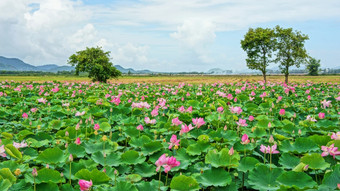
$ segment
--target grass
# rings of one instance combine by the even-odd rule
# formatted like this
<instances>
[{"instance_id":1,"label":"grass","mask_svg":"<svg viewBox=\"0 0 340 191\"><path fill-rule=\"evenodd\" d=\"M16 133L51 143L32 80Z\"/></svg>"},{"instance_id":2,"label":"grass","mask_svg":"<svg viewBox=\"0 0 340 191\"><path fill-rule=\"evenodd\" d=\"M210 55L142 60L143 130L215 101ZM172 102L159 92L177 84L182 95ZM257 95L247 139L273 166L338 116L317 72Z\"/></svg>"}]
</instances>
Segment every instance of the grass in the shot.
<instances>
[{"instance_id":1,"label":"grass","mask_svg":"<svg viewBox=\"0 0 340 191\"><path fill-rule=\"evenodd\" d=\"M177 84L183 82L196 84L199 83L215 83L223 82L221 83L240 82L245 81L254 82L263 80L262 76L241 75L221 76L199 75L177 75L175 76L123 76L117 79L110 80L111 82L120 83L140 83L145 82L152 83L173 84ZM11 80L22 82L31 81L41 82L46 81L60 81L62 82L67 81L72 82L87 81L91 81L88 77L66 76L0 76L0 81ZM289 79L290 82L297 82L302 83L310 81L312 82L319 83L331 82L334 83L340 83L340 76L305 76L298 75L294 76L290 76ZM284 76L278 75L273 76L268 76L266 80L273 82L280 82L284 81Z\"/></svg>"}]
</instances>

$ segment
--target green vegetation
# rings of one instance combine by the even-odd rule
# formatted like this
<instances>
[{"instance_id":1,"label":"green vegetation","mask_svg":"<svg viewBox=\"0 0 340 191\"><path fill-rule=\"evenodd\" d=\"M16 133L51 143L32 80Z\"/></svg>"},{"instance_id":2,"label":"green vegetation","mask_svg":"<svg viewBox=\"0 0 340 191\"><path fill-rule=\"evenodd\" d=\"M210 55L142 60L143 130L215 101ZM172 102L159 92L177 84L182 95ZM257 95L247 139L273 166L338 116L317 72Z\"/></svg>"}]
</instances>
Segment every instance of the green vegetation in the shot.
<instances>
[{"instance_id":1,"label":"green vegetation","mask_svg":"<svg viewBox=\"0 0 340 191\"><path fill-rule=\"evenodd\" d=\"M86 50L79 51L75 54L71 55L69 58L68 63L75 67L76 71L76 75L79 75L80 72L88 72L89 74L88 76L94 81L105 82L112 77L116 78L121 75L121 72L114 67L110 60L109 56L110 52L104 52L100 47L92 48L88 48L87 46Z\"/></svg>"},{"instance_id":2,"label":"green vegetation","mask_svg":"<svg viewBox=\"0 0 340 191\"><path fill-rule=\"evenodd\" d=\"M318 75L318 71L320 66L320 60L314 58L310 58L307 65L307 69L309 72L308 74L313 76L317 76Z\"/></svg>"}]
</instances>

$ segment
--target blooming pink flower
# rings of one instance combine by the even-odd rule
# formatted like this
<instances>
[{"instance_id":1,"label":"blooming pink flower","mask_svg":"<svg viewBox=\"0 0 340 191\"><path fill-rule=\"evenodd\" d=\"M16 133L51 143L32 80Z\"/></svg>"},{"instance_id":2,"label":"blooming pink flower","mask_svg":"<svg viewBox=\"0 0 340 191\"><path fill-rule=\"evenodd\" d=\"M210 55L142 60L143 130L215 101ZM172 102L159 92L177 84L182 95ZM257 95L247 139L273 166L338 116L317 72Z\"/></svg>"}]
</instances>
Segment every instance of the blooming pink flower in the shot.
<instances>
[{"instance_id":1,"label":"blooming pink flower","mask_svg":"<svg viewBox=\"0 0 340 191\"><path fill-rule=\"evenodd\" d=\"M184 106L182 106L177 110L182 113L186 111L185 110Z\"/></svg>"},{"instance_id":2,"label":"blooming pink flower","mask_svg":"<svg viewBox=\"0 0 340 191\"><path fill-rule=\"evenodd\" d=\"M335 98L335 100L340 101L340 96L339 96ZM339 185L339 184L338 183L338 185ZM339 189L340 189L340 188L339 187Z\"/></svg>"},{"instance_id":3,"label":"blooming pink flower","mask_svg":"<svg viewBox=\"0 0 340 191\"><path fill-rule=\"evenodd\" d=\"M137 126L136 129L142 131L144 130L142 129L144 129L142 125L141 124Z\"/></svg>"},{"instance_id":4,"label":"blooming pink flower","mask_svg":"<svg viewBox=\"0 0 340 191\"><path fill-rule=\"evenodd\" d=\"M85 113L85 111L79 112L78 110L75 115L76 116L83 116Z\"/></svg>"},{"instance_id":5,"label":"blooming pink flower","mask_svg":"<svg viewBox=\"0 0 340 191\"><path fill-rule=\"evenodd\" d=\"M306 120L314 122L318 121L312 116L308 115L306 118Z\"/></svg>"},{"instance_id":6,"label":"blooming pink flower","mask_svg":"<svg viewBox=\"0 0 340 191\"><path fill-rule=\"evenodd\" d=\"M331 101L329 101L324 100L320 102L322 103L321 104L324 106L322 107L326 109L328 107L330 107L331 103Z\"/></svg>"},{"instance_id":7,"label":"blooming pink flower","mask_svg":"<svg viewBox=\"0 0 340 191\"><path fill-rule=\"evenodd\" d=\"M22 116L25 120L26 119L28 118L28 114L27 113L23 113Z\"/></svg>"},{"instance_id":8,"label":"blooming pink flower","mask_svg":"<svg viewBox=\"0 0 340 191\"><path fill-rule=\"evenodd\" d=\"M196 125L197 128L201 128L199 127L205 124L205 122L203 118L194 118L196 119L192 119L193 124Z\"/></svg>"},{"instance_id":9,"label":"blooming pink flower","mask_svg":"<svg viewBox=\"0 0 340 191\"><path fill-rule=\"evenodd\" d=\"M325 117L325 113L321 113L321 111L318 115L319 119L324 119Z\"/></svg>"},{"instance_id":10,"label":"blooming pink flower","mask_svg":"<svg viewBox=\"0 0 340 191\"><path fill-rule=\"evenodd\" d=\"M322 156L325 157L323 156L332 155L334 159L336 155L340 155L340 151L338 151L338 147L334 147L334 144L330 145L329 147L325 146L321 146L321 150L324 152L320 155Z\"/></svg>"},{"instance_id":11,"label":"blooming pink flower","mask_svg":"<svg viewBox=\"0 0 340 191\"><path fill-rule=\"evenodd\" d=\"M280 109L279 114L280 115L282 116L285 115L285 109Z\"/></svg>"},{"instance_id":12,"label":"blooming pink flower","mask_svg":"<svg viewBox=\"0 0 340 191\"><path fill-rule=\"evenodd\" d=\"M186 112L191 113L192 111L192 106L191 106L187 108Z\"/></svg>"},{"instance_id":13,"label":"blooming pink flower","mask_svg":"<svg viewBox=\"0 0 340 191\"><path fill-rule=\"evenodd\" d=\"M253 121L255 119L252 115L250 116L249 116L248 120L251 121Z\"/></svg>"},{"instance_id":14,"label":"blooming pink flower","mask_svg":"<svg viewBox=\"0 0 340 191\"><path fill-rule=\"evenodd\" d=\"M158 172L162 166L167 164L169 158L165 156L167 155L166 154L162 154L164 155L161 155L157 161L155 163L156 167L157 165L156 172Z\"/></svg>"},{"instance_id":15,"label":"blooming pink flower","mask_svg":"<svg viewBox=\"0 0 340 191\"><path fill-rule=\"evenodd\" d=\"M179 146L179 144L180 140L178 140L176 135L172 135L172 136L169 143L168 142L169 146L169 149L172 149L173 146Z\"/></svg>"},{"instance_id":16,"label":"blooming pink flower","mask_svg":"<svg viewBox=\"0 0 340 191\"><path fill-rule=\"evenodd\" d=\"M99 130L100 129L100 125L99 124L95 124L94 126L94 130Z\"/></svg>"},{"instance_id":17,"label":"blooming pink flower","mask_svg":"<svg viewBox=\"0 0 340 191\"><path fill-rule=\"evenodd\" d=\"M119 97L115 97L109 102L113 103L118 106L121 101Z\"/></svg>"},{"instance_id":18,"label":"blooming pink flower","mask_svg":"<svg viewBox=\"0 0 340 191\"><path fill-rule=\"evenodd\" d=\"M249 138L247 134L244 134L241 139L241 144L248 144L250 142Z\"/></svg>"},{"instance_id":19,"label":"blooming pink flower","mask_svg":"<svg viewBox=\"0 0 340 191\"><path fill-rule=\"evenodd\" d=\"M89 191L92 185L93 185L92 180L88 181L81 179L80 179L78 183L80 187L80 190L83 191Z\"/></svg>"},{"instance_id":20,"label":"blooming pink flower","mask_svg":"<svg viewBox=\"0 0 340 191\"><path fill-rule=\"evenodd\" d=\"M186 124L182 124L180 132L180 136L181 135L184 133L186 133L193 129L194 127L193 128L191 124L187 125Z\"/></svg>"},{"instance_id":21,"label":"blooming pink flower","mask_svg":"<svg viewBox=\"0 0 340 191\"><path fill-rule=\"evenodd\" d=\"M156 123L156 119L152 119L152 121L149 117L145 117L144 120L145 123L148 124L155 124Z\"/></svg>"},{"instance_id":22,"label":"blooming pink flower","mask_svg":"<svg viewBox=\"0 0 340 191\"><path fill-rule=\"evenodd\" d=\"M27 143L23 140L21 143L13 142L13 146L17 148L23 148L27 147Z\"/></svg>"},{"instance_id":23,"label":"blooming pink flower","mask_svg":"<svg viewBox=\"0 0 340 191\"><path fill-rule=\"evenodd\" d=\"M38 100L39 103L44 103L44 104L48 101L44 98L41 98L39 99Z\"/></svg>"},{"instance_id":24,"label":"blooming pink flower","mask_svg":"<svg viewBox=\"0 0 340 191\"><path fill-rule=\"evenodd\" d=\"M152 110L151 113L151 114L153 117L158 116L158 108L156 108Z\"/></svg>"},{"instance_id":25,"label":"blooming pink flower","mask_svg":"<svg viewBox=\"0 0 340 191\"><path fill-rule=\"evenodd\" d=\"M278 96L277 102L280 102L282 100L282 96Z\"/></svg>"},{"instance_id":26,"label":"blooming pink flower","mask_svg":"<svg viewBox=\"0 0 340 191\"><path fill-rule=\"evenodd\" d=\"M178 119L178 117L177 117L173 119L172 120L172 125L175 126L181 125L183 122Z\"/></svg>"},{"instance_id":27,"label":"blooming pink flower","mask_svg":"<svg viewBox=\"0 0 340 191\"><path fill-rule=\"evenodd\" d=\"M223 107L218 107L217 110L219 113L222 113L224 109Z\"/></svg>"},{"instance_id":28,"label":"blooming pink flower","mask_svg":"<svg viewBox=\"0 0 340 191\"><path fill-rule=\"evenodd\" d=\"M244 127L249 125L246 123L246 119L239 119L239 122L235 122L240 126L243 126Z\"/></svg>"},{"instance_id":29,"label":"blooming pink flower","mask_svg":"<svg viewBox=\"0 0 340 191\"><path fill-rule=\"evenodd\" d=\"M0 147L0 156L5 157L7 156L5 152L4 145L3 145L1 146Z\"/></svg>"},{"instance_id":30,"label":"blooming pink flower","mask_svg":"<svg viewBox=\"0 0 340 191\"><path fill-rule=\"evenodd\" d=\"M80 145L81 143L81 141L79 137L77 138L76 139L75 144Z\"/></svg>"},{"instance_id":31,"label":"blooming pink flower","mask_svg":"<svg viewBox=\"0 0 340 191\"><path fill-rule=\"evenodd\" d=\"M167 173L174 167L176 167L180 165L180 162L176 160L176 158L172 156L170 158L169 157L166 165L164 165L164 172Z\"/></svg>"},{"instance_id":32,"label":"blooming pink flower","mask_svg":"<svg viewBox=\"0 0 340 191\"><path fill-rule=\"evenodd\" d=\"M241 114L243 110L242 111L241 107L236 107L238 106L234 107L232 106L231 105L230 110L232 113L237 113L239 116L240 112Z\"/></svg>"},{"instance_id":33,"label":"blooming pink flower","mask_svg":"<svg viewBox=\"0 0 340 191\"><path fill-rule=\"evenodd\" d=\"M37 108L31 108L30 112L31 111L33 113L34 113L39 109Z\"/></svg>"},{"instance_id":34,"label":"blooming pink flower","mask_svg":"<svg viewBox=\"0 0 340 191\"><path fill-rule=\"evenodd\" d=\"M275 149L277 149L277 145L275 143L274 145L270 147L271 146L267 146L267 147L263 145L260 146L260 151L264 153L264 154L268 154L268 153L272 154L276 154L280 152Z\"/></svg>"},{"instance_id":35,"label":"blooming pink flower","mask_svg":"<svg viewBox=\"0 0 340 191\"><path fill-rule=\"evenodd\" d=\"M340 140L340 131L336 133L333 132L331 136L331 139L336 140Z\"/></svg>"}]
</instances>

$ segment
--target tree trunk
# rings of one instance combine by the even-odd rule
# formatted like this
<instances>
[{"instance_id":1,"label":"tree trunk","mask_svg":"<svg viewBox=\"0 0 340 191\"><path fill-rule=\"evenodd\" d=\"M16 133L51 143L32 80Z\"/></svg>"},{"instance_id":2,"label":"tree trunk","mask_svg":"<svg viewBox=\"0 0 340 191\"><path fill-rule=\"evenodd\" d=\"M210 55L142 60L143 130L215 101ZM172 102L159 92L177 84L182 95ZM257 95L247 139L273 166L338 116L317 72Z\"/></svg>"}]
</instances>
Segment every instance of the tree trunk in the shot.
<instances>
[{"instance_id":1,"label":"tree trunk","mask_svg":"<svg viewBox=\"0 0 340 191\"><path fill-rule=\"evenodd\" d=\"M263 73L264 82L266 83L266 73Z\"/></svg>"},{"instance_id":2,"label":"tree trunk","mask_svg":"<svg viewBox=\"0 0 340 191\"><path fill-rule=\"evenodd\" d=\"M285 74L285 83L288 84L288 78L289 74Z\"/></svg>"}]
</instances>

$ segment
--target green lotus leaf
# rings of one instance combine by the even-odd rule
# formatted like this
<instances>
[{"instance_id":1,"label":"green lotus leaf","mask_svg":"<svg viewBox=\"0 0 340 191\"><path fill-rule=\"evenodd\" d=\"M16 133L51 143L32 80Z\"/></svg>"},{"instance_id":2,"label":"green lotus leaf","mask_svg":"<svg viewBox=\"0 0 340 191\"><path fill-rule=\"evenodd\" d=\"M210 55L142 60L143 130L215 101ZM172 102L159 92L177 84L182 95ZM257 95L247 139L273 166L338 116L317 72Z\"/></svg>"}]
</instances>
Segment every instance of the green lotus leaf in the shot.
<instances>
[{"instance_id":1,"label":"green lotus leaf","mask_svg":"<svg viewBox=\"0 0 340 191\"><path fill-rule=\"evenodd\" d=\"M216 149L214 150L209 151L207 155L205 157L205 163L211 164L212 166L217 168L220 167L229 167L234 168L238 166L239 164L240 157L237 151L236 152L235 150L233 155L229 155L229 149L227 148L223 148L222 150L218 152Z\"/></svg>"},{"instance_id":2,"label":"green lotus leaf","mask_svg":"<svg viewBox=\"0 0 340 191\"><path fill-rule=\"evenodd\" d=\"M202 152L206 152L208 149L210 145L211 144L206 142L200 141L197 142L197 143L190 145L187 147L186 151L188 154L193 156L197 155L201 155Z\"/></svg>"},{"instance_id":3,"label":"green lotus leaf","mask_svg":"<svg viewBox=\"0 0 340 191\"><path fill-rule=\"evenodd\" d=\"M30 131L25 129L25 130L20 131L17 135L18 139L21 141L26 137L30 135L34 135L34 133Z\"/></svg>"},{"instance_id":4,"label":"green lotus leaf","mask_svg":"<svg viewBox=\"0 0 340 191\"><path fill-rule=\"evenodd\" d=\"M59 191L58 185L57 184L52 182L47 182L49 183L42 183L37 185L37 190L42 190L55 191Z\"/></svg>"},{"instance_id":5,"label":"green lotus leaf","mask_svg":"<svg viewBox=\"0 0 340 191\"><path fill-rule=\"evenodd\" d=\"M329 167L330 165L329 163L325 162L324 158L318 153L313 153L311 154L307 154L301 158L301 162L305 164L309 165L309 168L314 169L319 169L323 170Z\"/></svg>"},{"instance_id":6,"label":"green lotus leaf","mask_svg":"<svg viewBox=\"0 0 340 191\"><path fill-rule=\"evenodd\" d=\"M340 164L336 164L333 170L334 171L327 172L324 176L323 180L322 181L322 185L326 186L332 190L335 190L337 188L337 184L339 184L340 182Z\"/></svg>"},{"instance_id":7,"label":"green lotus leaf","mask_svg":"<svg viewBox=\"0 0 340 191\"><path fill-rule=\"evenodd\" d=\"M196 178L198 183L202 184L204 186L217 186L215 187L221 186L225 186L231 183L231 177L229 173L225 170L220 168L210 168L212 169L208 170L205 171Z\"/></svg>"},{"instance_id":8,"label":"green lotus leaf","mask_svg":"<svg viewBox=\"0 0 340 191\"><path fill-rule=\"evenodd\" d=\"M186 102L188 103L187 104L190 106L195 107L193 108L198 108L200 103L199 101L195 100L190 100Z\"/></svg>"},{"instance_id":9,"label":"green lotus leaf","mask_svg":"<svg viewBox=\"0 0 340 191\"><path fill-rule=\"evenodd\" d=\"M266 129L267 128L263 128L257 127L259 128L255 128L253 134L254 137L259 138L263 137L267 134Z\"/></svg>"},{"instance_id":10,"label":"green lotus leaf","mask_svg":"<svg viewBox=\"0 0 340 191\"><path fill-rule=\"evenodd\" d=\"M133 150L128 150L130 151L127 151L121 155L121 159L123 163L128 164L139 164L145 161L145 157L143 156L139 156L139 153L138 152Z\"/></svg>"},{"instance_id":11,"label":"green lotus leaf","mask_svg":"<svg viewBox=\"0 0 340 191\"><path fill-rule=\"evenodd\" d=\"M52 120L49 124L49 128L54 129L55 129L59 130L62 126L62 122L59 120Z\"/></svg>"},{"instance_id":12,"label":"green lotus leaf","mask_svg":"<svg viewBox=\"0 0 340 191\"><path fill-rule=\"evenodd\" d=\"M9 133L5 132L3 132L2 131L1 136L7 139L12 139L13 137L13 135Z\"/></svg>"},{"instance_id":13,"label":"green lotus leaf","mask_svg":"<svg viewBox=\"0 0 340 191\"><path fill-rule=\"evenodd\" d=\"M83 168L88 168L89 170L89 167L84 165L84 164L77 162L72 162L71 165L71 173L72 179L75 179L74 175L80 170L85 169ZM69 163L64 166L64 170L63 172L64 176L68 179L70 178L70 171L69 173L70 167L70 163Z\"/></svg>"},{"instance_id":14,"label":"green lotus leaf","mask_svg":"<svg viewBox=\"0 0 340 191\"><path fill-rule=\"evenodd\" d=\"M159 182L158 180L153 179L152 181L148 182L142 181L141 183L137 184L137 187L139 191L145 191L158 190L159 184L162 191L166 191L167 189L167 187L164 187L164 186L163 182Z\"/></svg>"},{"instance_id":15,"label":"green lotus leaf","mask_svg":"<svg viewBox=\"0 0 340 191\"><path fill-rule=\"evenodd\" d=\"M142 176L143 177L150 177L156 174L157 173L156 170L156 166L153 164L148 164L144 162L144 163L136 165L134 168L134 172Z\"/></svg>"},{"instance_id":16,"label":"green lotus leaf","mask_svg":"<svg viewBox=\"0 0 340 191\"><path fill-rule=\"evenodd\" d=\"M12 157L18 159L22 159L22 155L20 151L15 147L11 144L7 144L4 148L5 148L6 153Z\"/></svg>"},{"instance_id":17,"label":"green lotus leaf","mask_svg":"<svg viewBox=\"0 0 340 191\"><path fill-rule=\"evenodd\" d=\"M106 132L110 131L111 129L111 125L107 122L103 122L98 125L100 125L100 129L99 130Z\"/></svg>"},{"instance_id":18,"label":"green lotus leaf","mask_svg":"<svg viewBox=\"0 0 340 191\"><path fill-rule=\"evenodd\" d=\"M142 137L136 138L132 138L130 142L129 143L131 146L136 147L143 147L144 144L151 142L151 140L148 136L144 135L140 136Z\"/></svg>"},{"instance_id":19,"label":"green lotus leaf","mask_svg":"<svg viewBox=\"0 0 340 191\"><path fill-rule=\"evenodd\" d=\"M283 170L279 168L273 168L271 169L267 166L262 164L260 165L259 165L253 170L249 172L249 177L248 175L249 180L248 182L254 189L261 190L277 190L279 187L280 186L278 182L276 181L277 177L278 177L282 174Z\"/></svg>"},{"instance_id":20,"label":"green lotus leaf","mask_svg":"<svg viewBox=\"0 0 340 191\"><path fill-rule=\"evenodd\" d=\"M129 182L134 183L138 182L143 178L138 174L130 174L124 178Z\"/></svg>"},{"instance_id":21,"label":"green lotus leaf","mask_svg":"<svg viewBox=\"0 0 340 191\"><path fill-rule=\"evenodd\" d=\"M138 191L138 189L131 183L123 181L120 181L116 183L118 184L114 186L112 190L113 191Z\"/></svg>"},{"instance_id":22,"label":"green lotus leaf","mask_svg":"<svg viewBox=\"0 0 340 191\"><path fill-rule=\"evenodd\" d=\"M328 142L332 140L331 139L330 136L325 136L325 135L323 136L315 134L316 135L309 136L308 138L314 142L320 147L326 145L327 145Z\"/></svg>"},{"instance_id":23,"label":"green lotus leaf","mask_svg":"<svg viewBox=\"0 0 340 191\"><path fill-rule=\"evenodd\" d=\"M318 145L311 140L307 138L303 137L299 137L301 138L297 138L294 143L291 143L287 140L283 141L281 147L280 145L280 150L284 152L288 152L299 153L305 153L319 150L319 149Z\"/></svg>"},{"instance_id":24,"label":"green lotus leaf","mask_svg":"<svg viewBox=\"0 0 340 191\"><path fill-rule=\"evenodd\" d=\"M16 169L20 169L21 172L25 172L28 168L28 164L21 164L16 162L12 160L10 161L5 161L0 163L0 169L7 168L9 168L11 172L15 171Z\"/></svg>"},{"instance_id":25,"label":"green lotus leaf","mask_svg":"<svg viewBox=\"0 0 340 191\"><path fill-rule=\"evenodd\" d=\"M145 155L150 155L158 151L162 148L163 148L163 146L161 142L159 141L151 141L153 142L145 143L143 146L141 152Z\"/></svg>"},{"instance_id":26,"label":"green lotus leaf","mask_svg":"<svg viewBox=\"0 0 340 191\"><path fill-rule=\"evenodd\" d=\"M83 144L85 149L86 153L91 154L92 154L99 151L103 151L104 145L105 143L105 151L106 153L110 153L116 150L117 150L118 144L116 142L106 141L107 142L90 143L88 142Z\"/></svg>"},{"instance_id":27,"label":"green lotus leaf","mask_svg":"<svg viewBox=\"0 0 340 191\"><path fill-rule=\"evenodd\" d=\"M306 173L302 172L299 172L289 171L281 174L277 179L277 181L281 184L286 185L284 186L291 187L301 189L312 188L318 184L314 181L313 181L312 177L308 176Z\"/></svg>"},{"instance_id":28,"label":"green lotus leaf","mask_svg":"<svg viewBox=\"0 0 340 191\"><path fill-rule=\"evenodd\" d=\"M199 190L199 185L196 180L192 177L189 177L184 175L180 175L180 176L175 177L171 180L170 187L172 190L177 191L190 191Z\"/></svg>"},{"instance_id":29,"label":"green lotus leaf","mask_svg":"<svg viewBox=\"0 0 340 191\"><path fill-rule=\"evenodd\" d=\"M106 158L104 158L103 153L100 151L97 152L92 154L91 158L97 163L102 165L115 166L119 166L121 164L120 155L118 153L114 152L107 155Z\"/></svg>"},{"instance_id":30,"label":"green lotus leaf","mask_svg":"<svg viewBox=\"0 0 340 191\"><path fill-rule=\"evenodd\" d=\"M64 181L59 172L55 170L46 168L44 168L38 171L38 176L36 177L36 181L39 183L46 183L51 182L56 183L60 183Z\"/></svg>"},{"instance_id":31,"label":"green lotus leaf","mask_svg":"<svg viewBox=\"0 0 340 191\"><path fill-rule=\"evenodd\" d=\"M28 138L27 140L26 138L26 142L31 146L29 147L38 148L48 145L50 142L49 140L42 140L38 141L38 140L32 138Z\"/></svg>"},{"instance_id":32,"label":"green lotus leaf","mask_svg":"<svg viewBox=\"0 0 340 191\"><path fill-rule=\"evenodd\" d=\"M1 179L1 176L0 178L0 191L6 191L12 186L12 182L11 184L10 180L6 179Z\"/></svg>"},{"instance_id":33,"label":"green lotus leaf","mask_svg":"<svg viewBox=\"0 0 340 191\"><path fill-rule=\"evenodd\" d=\"M65 157L63 152L60 148L56 147L54 148L49 148L45 150L41 153L40 153L36 159L37 161L49 164L53 164L60 163L65 161Z\"/></svg>"},{"instance_id":34,"label":"green lotus leaf","mask_svg":"<svg viewBox=\"0 0 340 191\"><path fill-rule=\"evenodd\" d=\"M73 155L76 155L78 157L84 157L86 155L85 150L85 148L83 146L74 144L75 143L70 143L72 144L69 144L67 148L69 153Z\"/></svg>"},{"instance_id":35,"label":"green lotus leaf","mask_svg":"<svg viewBox=\"0 0 340 191\"><path fill-rule=\"evenodd\" d=\"M9 168L4 168L0 169L0 177L2 177L4 179L8 179L11 183L15 183L16 182L16 178L12 173Z\"/></svg>"},{"instance_id":36,"label":"green lotus leaf","mask_svg":"<svg viewBox=\"0 0 340 191\"><path fill-rule=\"evenodd\" d=\"M81 169L83 170L78 171L75 175L77 178L82 179L89 181L92 180L93 184L97 185L100 184L105 183L111 180L110 177L107 176L106 173L102 172L97 169L93 169L90 173L90 171L86 169Z\"/></svg>"},{"instance_id":37,"label":"green lotus leaf","mask_svg":"<svg viewBox=\"0 0 340 191\"><path fill-rule=\"evenodd\" d=\"M279 161L279 162L284 168L288 169L292 169L300 163L300 159L294 155L288 153L284 153L280 156Z\"/></svg>"},{"instance_id":38,"label":"green lotus leaf","mask_svg":"<svg viewBox=\"0 0 340 191\"><path fill-rule=\"evenodd\" d=\"M73 187L69 184L64 184L60 187L60 191L74 191Z\"/></svg>"},{"instance_id":39,"label":"green lotus leaf","mask_svg":"<svg viewBox=\"0 0 340 191\"><path fill-rule=\"evenodd\" d=\"M185 148L181 148L177 150L176 153L176 159L180 161L187 161L191 163L197 160L198 160L198 156L192 156L188 155L186 150Z\"/></svg>"},{"instance_id":40,"label":"green lotus leaf","mask_svg":"<svg viewBox=\"0 0 340 191\"><path fill-rule=\"evenodd\" d=\"M237 169L240 171L245 172L249 171L255 168L255 165L259 163L260 162L256 159L252 157L243 157L241 160L239 165Z\"/></svg>"}]
</instances>

